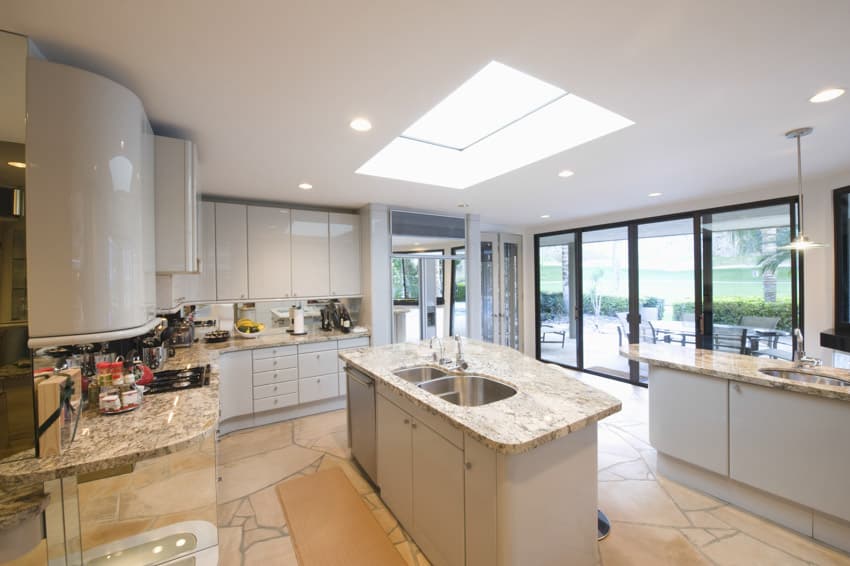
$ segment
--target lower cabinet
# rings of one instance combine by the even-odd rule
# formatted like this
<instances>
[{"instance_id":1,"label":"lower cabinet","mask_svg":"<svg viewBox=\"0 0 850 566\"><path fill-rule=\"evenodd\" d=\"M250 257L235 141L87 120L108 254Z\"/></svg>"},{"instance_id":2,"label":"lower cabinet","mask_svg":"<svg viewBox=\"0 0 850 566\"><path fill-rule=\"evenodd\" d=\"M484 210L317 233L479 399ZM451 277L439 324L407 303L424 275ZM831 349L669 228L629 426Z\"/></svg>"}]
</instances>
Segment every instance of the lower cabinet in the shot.
<instances>
[{"instance_id":1,"label":"lower cabinet","mask_svg":"<svg viewBox=\"0 0 850 566\"><path fill-rule=\"evenodd\" d=\"M252 414L254 410L254 405L252 371L252 360L251 351L237 352L222 354L219 359L219 380L220 416L221 421L233 418Z\"/></svg>"},{"instance_id":2,"label":"lower cabinet","mask_svg":"<svg viewBox=\"0 0 850 566\"><path fill-rule=\"evenodd\" d=\"M846 438L850 427L850 409L848 402L743 383L730 382L729 406L730 422L730 478L850 522L850 490L847 486L847 479L850 475L850 441Z\"/></svg>"},{"instance_id":3,"label":"lower cabinet","mask_svg":"<svg viewBox=\"0 0 850 566\"><path fill-rule=\"evenodd\" d=\"M409 530L431 562L439 566L464 565L464 464L463 451L418 419L412 416L381 395L377 395L377 414L378 482L381 488L381 496L402 524Z\"/></svg>"}]
</instances>

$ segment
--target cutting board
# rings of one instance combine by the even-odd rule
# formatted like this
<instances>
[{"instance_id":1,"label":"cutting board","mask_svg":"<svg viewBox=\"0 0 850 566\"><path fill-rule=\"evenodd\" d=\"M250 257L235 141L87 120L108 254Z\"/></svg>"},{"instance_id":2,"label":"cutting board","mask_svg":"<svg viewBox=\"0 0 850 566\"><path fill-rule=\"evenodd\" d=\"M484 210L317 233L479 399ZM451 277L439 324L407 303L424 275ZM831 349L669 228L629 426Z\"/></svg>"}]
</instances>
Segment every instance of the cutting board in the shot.
<instances>
[{"instance_id":1,"label":"cutting board","mask_svg":"<svg viewBox=\"0 0 850 566\"><path fill-rule=\"evenodd\" d=\"M34 378L36 393L37 419L40 428L59 407L61 396L61 387L70 375L74 385L74 392L72 398L72 404L80 410L79 400L81 393L81 373L79 368L72 368L61 372L65 375L59 374L55 375L51 373L37 374ZM38 438L39 452L39 457L44 457L57 455L61 452L62 444L62 430L63 420L61 416Z\"/></svg>"}]
</instances>

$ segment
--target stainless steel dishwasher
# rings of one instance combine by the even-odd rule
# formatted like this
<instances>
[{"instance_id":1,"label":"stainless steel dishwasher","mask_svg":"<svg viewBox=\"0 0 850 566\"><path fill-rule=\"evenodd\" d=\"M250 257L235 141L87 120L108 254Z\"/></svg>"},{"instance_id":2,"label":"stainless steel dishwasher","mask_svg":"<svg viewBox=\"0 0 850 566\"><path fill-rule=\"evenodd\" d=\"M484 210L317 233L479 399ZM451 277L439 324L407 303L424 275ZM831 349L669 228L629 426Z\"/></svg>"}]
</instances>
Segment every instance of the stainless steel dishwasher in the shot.
<instances>
[{"instance_id":1,"label":"stainless steel dishwasher","mask_svg":"<svg viewBox=\"0 0 850 566\"><path fill-rule=\"evenodd\" d=\"M375 485L377 477L376 440L376 411L375 388L374 380L369 376L353 368L346 366L349 440L352 456Z\"/></svg>"}]
</instances>

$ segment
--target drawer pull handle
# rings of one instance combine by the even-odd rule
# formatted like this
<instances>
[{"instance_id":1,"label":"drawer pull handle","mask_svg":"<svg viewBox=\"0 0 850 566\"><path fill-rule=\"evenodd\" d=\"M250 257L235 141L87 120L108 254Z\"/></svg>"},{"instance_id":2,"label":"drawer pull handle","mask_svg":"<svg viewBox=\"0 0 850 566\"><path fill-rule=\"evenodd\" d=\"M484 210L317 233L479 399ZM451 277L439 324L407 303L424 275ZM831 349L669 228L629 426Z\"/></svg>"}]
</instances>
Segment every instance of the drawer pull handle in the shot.
<instances>
[{"instance_id":1,"label":"drawer pull handle","mask_svg":"<svg viewBox=\"0 0 850 566\"><path fill-rule=\"evenodd\" d=\"M273 390L276 391L278 390L278 387L276 386L274 386Z\"/></svg>"},{"instance_id":2,"label":"drawer pull handle","mask_svg":"<svg viewBox=\"0 0 850 566\"><path fill-rule=\"evenodd\" d=\"M320 383L321 381L321 379L317 379L317 383Z\"/></svg>"},{"instance_id":3,"label":"drawer pull handle","mask_svg":"<svg viewBox=\"0 0 850 566\"><path fill-rule=\"evenodd\" d=\"M404 419L403 423L405 424L405 425L410 423L409 419Z\"/></svg>"},{"instance_id":4,"label":"drawer pull handle","mask_svg":"<svg viewBox=\"0 0 850 566\"><path fill-rule=\"evenodd\" d=\"M277 405L278 403L278 399L275 399L274 401L274 405Z\"/></svg>"},{"instance_id":5,"label":"drawer pull handle","mask_svg":"<svg viewBox=\"0 0 850 566\"><path fill-rule=\"evenodd\" d=\"M414 421L414 423L411 423L411 427L414 429L418 428L417 427L417 425Z\"/></svg>"},{"instance_id":6,"label":"drawer pull handle","mask_svg":"<svg viewBox=\"0 0 850 566\"><path fill-rule=\"evenodd\" d=\"M467 470L471 470L472 468L472 464L471 462L467 462L465 463L465 467Z\"/></svg>"}]
</instances>

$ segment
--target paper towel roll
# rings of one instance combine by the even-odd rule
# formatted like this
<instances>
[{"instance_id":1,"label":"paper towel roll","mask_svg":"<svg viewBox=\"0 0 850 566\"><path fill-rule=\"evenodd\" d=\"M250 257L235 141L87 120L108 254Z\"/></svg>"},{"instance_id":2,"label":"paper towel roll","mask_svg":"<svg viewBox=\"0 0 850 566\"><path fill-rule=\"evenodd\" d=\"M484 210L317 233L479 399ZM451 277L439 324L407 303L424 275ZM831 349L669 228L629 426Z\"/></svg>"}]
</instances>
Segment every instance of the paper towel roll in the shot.
<instances>
[{"instance_id":1,"label":"paper towel roll","mask_svg":"<svg viewBox=\"0 0 850 566\"><path fill-rule=\"evenodd\" d=\"M298 334L304 333L304 313L303 309L296 309L295 312L293 333Z\"/></svg>"}]
</instances>

